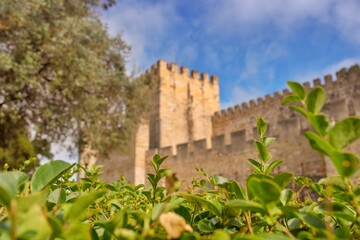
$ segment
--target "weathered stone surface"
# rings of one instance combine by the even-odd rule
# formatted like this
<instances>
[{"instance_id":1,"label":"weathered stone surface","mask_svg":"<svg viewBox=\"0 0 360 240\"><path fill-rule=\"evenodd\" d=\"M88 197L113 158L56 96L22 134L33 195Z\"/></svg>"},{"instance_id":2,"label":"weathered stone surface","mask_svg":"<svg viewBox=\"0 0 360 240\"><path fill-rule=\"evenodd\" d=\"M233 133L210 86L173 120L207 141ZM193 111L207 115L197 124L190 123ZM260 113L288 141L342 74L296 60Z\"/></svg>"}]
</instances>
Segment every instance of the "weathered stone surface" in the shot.
<instances>
[{"instance_id":1,"label":"weathered stone surface","mask_svg":"<svg viewBox=\"0 0 360 240\"><path fill-rule=\"evenodd\" d=\"M153 111L149 120L141 125L134 141L134 149L129 156L120 156L114 153L109 159L97 160L105 166L105 179L114 181L120 174L124 174L128 179L136 183L145 183L145 173L151 171L150 160L155 153L169 156L165 164L173 170L179 178L190 184L193 177L201 177L194 168L201 167L210 174L216 174L235 179L242 180L251 170L247 162L248 157L257 159L257 153L252 139L257 138L256 127L256 118L261 117L269 122L269 134L278 138L271 148L273 159L284 159L279 171L290 171L297 175L303 175L318 179L334 172L328 160L310 148L303 132L311 128L305 119L281 104L282 98L290 93L287 89L255 100L220 111L219 91L218 78L213 76L209 78L208 74L200 74L196 71L183 67L179 68L176 64L169 64L161 60L148 71L152 74L157 87L152 98ZM349 69L343 69L336 74L337 78L334 82L330 75L325 76L324 85L320 79L316 79L311 83L303 83L307 90L320 85L326 89L327 101L324 110L330 117L331 121L337 121L350 115L360 115L360 66L354 66ZM360 154L360 141L351 145L349 149Z\"/></svg>"}]
</instances>

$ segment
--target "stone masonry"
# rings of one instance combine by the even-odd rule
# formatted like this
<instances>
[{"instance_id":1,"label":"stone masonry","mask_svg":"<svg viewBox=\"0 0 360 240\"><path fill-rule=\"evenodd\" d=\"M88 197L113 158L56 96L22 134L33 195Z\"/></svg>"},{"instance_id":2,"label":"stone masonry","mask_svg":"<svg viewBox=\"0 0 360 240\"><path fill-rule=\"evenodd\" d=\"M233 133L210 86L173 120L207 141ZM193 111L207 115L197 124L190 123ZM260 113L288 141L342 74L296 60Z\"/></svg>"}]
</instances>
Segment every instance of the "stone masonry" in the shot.
<instances>
[{"instance_id":1,"label":"stone masonry","mask_svg":"<svg viewBox=\"0 0 360 240\"><path fill-rule=\"evenodd\" d=\"M155 153L168 157L165 165L173 170L179 179L185 180L185 186L190 183L193 178L201 176L194 169L200 167L210 174L214 174L241 181L252 171L247 162L248 158L257 159L257 152L253 140L257 138L256 127L256 118L261 117L269 122L268 136L276 136L277 140L270 149L274 160L279 159L284 160L278 171L290 171L297 175L304 175L316 179L335 173L328 160L310 148L307 139L303 136L303 132L312 129L305 119L281 104L282 99L290 93L288 89L226 109L220 111L220 106L218 77L209 75L205 73L200 74L195 71L160 60L147 71L151 75L155 85L155 89L151 98L152 112L149 119L144 120L140 126L134 139L134 147L129 155L125 156L114 152L110 154L110 158L97 160L97 164L104 164L104 179L108 181L115 181L121 174L136 184L145 183L146 172L151 172L150 160ZM336 73L335 82L330 75L326 75L323 82L319 79L304 83L304 88L308 90L316 86L323 86L327 94L327 100L324 109L325 113L329 114L331 121L337 121L345 117L355 115L360 116L360 69L358 64L348 69L342 69ZM350 145L349 149L360 155L360 142L358 141Z\"/></svg>"}]
</instances>

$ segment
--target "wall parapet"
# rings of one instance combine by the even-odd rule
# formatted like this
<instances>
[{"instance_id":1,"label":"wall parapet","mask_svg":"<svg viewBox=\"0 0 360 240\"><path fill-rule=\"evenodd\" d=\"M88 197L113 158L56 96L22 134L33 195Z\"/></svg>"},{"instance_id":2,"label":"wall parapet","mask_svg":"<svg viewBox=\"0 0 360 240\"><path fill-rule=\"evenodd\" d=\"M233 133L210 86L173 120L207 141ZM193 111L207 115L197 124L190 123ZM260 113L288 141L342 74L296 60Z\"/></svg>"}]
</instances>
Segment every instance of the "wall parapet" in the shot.
<instances>
[{"instance_id":1,"label":"wall parapet","mask_svg":"<svg viewBox=\"0 0 360 240\"><path fill-rule=\"evenodd\" d=\"M213 120L216 121L220 121L224 118L231 116L240 115L254 110L259 107L269 108L273 108L275 102L281 102L283 98L291 94L290 89L283 89L282 92L275 92L271 95L269 94L265 95L265 98L259 98L250 100L246 102L241 103L241 105L237 105L227 108L214 113ZM308 91L315 87L320 86L324 87L326 91L330 91L334 89L338 85L347 84L345 83L351 84L355 82L360 80L360 65L353 65L348 69L344 68L337 72L336 73L336 79L334 82L332 75L328 74L324 76L323 84L320 78L317 78L312 81L312 83L308 82L301 83L307 91Z\"/></svg>"},{"instance_id":2,"label":"wall parapet","mask_svg":"<svg viewBox=\"0 0 360 240\"><path fill-rule=\"evenodd\" d=\"M189 68L182 66L177 65L179 64L173 63L169 63L163 60L159 60L156 64L152 65L146 72L146 73L159 74L175 74L185 76L192 79L210 83L211 84L218 84L218 76L214 75L210 75L207 73L203 73L205 72L199 73L199 71L197 70L189 70Z\"/></svg>"},{"instance_id":3,"label":"wall parapet","mask_svg":"<svg viewBox=\"0 0 360 240\"><path fill-rule=\"evenodd\" d=\"M155 154L159 154L162 156L166 156L171 157L177 160L185 160L189 159L193 156L216 153L221 154L241 153L242 152L251 151L255 149L255 147L253 139L258 138L257 133L253 132L252 135L252 140L248 140L246 134L247 129L239 129L229 133L230 138L230 142L228 145L225 140L225 133L217 135L211 137L211 148L206 148L206 139L200 139L195 141L178 144L173 147L169 146L160 148L149 149L146 153L147 158L151 158ZM271 125L271 128L277 124L283 125L286 124L286 133L290 132L294 134L299 134L302 130L298 120L301 118L297 117L288 120L287 123L281 120L273 125ZM277 136L282 135L283 139L287 138L286 134L278 132L276 128L271 130L271 136Z\"/></svg>"}]
</instances>

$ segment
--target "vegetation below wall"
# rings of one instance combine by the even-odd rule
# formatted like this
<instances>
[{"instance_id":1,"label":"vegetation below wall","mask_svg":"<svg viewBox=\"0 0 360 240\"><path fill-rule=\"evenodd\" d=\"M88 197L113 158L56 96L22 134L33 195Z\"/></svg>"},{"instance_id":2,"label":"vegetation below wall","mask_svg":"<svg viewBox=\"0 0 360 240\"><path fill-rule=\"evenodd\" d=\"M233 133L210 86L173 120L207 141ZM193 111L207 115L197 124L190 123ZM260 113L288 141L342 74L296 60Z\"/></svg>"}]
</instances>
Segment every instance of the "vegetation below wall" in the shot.
<instances>
[{"instance_id":1,"label":"vegetation below wall","mask_svg":"<svg viewBox=\"0 0 360 240\"><path fill-rule=\"evenodd\" d=\"M275 170L282 161L272 159L269 147L276 139L266 136L267 124L261 117L257 122L257 128L260 138L254 141L259 154L257 160L249 158L249 164L254 168L254 172L248 176L244 184L218 176L210 176L201 169L202 179L194 179L187 193L176 193L182 183L167 169L160 167L166 158L155 155L151 162L155 172L148 174L149 187L142 185L133 186L124 179L108 184L99 179L100 167L95 167L89 171L62 161L53 161L39 167L31 177L23 171L6 171L0 173L0 239L198 239L338 239L360 239L360 208L359 204L360 184L352 184L351 177L357 173L360 161L358 156L345 150L346 146L360 137L360 117L350 117L331 125L326 115L320 113L325 101L325 93L321 87L316 87L307 94L301 84L293 82L288 83L294 94L284 99L283 104L293 103L292 108L307 118L314 130L304 133L312 147L329 158L334 165L339 175L328 177L317 182L305 177L286 172L275 174ZM81 169L86 172L86 177L77 182L70 178ZM302 194L306 189L313 192L312 196ZM166 188L161 182L166 179Z\"/></svg>"}]
</instances>

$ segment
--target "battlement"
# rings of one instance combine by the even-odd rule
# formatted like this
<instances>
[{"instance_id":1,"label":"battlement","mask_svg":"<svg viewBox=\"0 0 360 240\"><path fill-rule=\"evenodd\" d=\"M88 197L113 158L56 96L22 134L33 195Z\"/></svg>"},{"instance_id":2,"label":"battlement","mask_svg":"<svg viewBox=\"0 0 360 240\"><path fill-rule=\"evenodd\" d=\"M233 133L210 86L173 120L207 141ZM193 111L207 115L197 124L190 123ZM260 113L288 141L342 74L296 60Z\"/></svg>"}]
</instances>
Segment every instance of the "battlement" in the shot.
<instances>
[{"instance_id":1,"label":"battlement","mask_svg":"<svg viewBox=\"0 0 360 240\"><path fill-rule=\"evenodd\" d=\"M324 177L329 173L324 157L311 149L303 133L311 128L310 124L302 117L287 107L281 106L282 99L290 94L290 90L286 89L221 110L219 98L218 77L203 73L160 60L147 71L157 86L150 100L153 108L149 118L145 125L141 125L136 134L133 152L128 156L112 157L113 161L106 164L106 176L117 177L120 171L136 183L145 183L146 173L152 170L150 160L156 153L170 158L165 162L165 166L171 168L179 179L183 179L190 182L197 175L196 168L200 167L204 168L205 172L243 181L246 175L252 171L246 160L250 157L255 159L258 154L253 139L259 139L256 127L256 118L261 116L269 122L267 135L276 137L278 141L271 146L271 151L275 159L282 159L286 160L279 171L288 171L318 179ZM324 106L324 111L331 120L338 121L347 116L360 116L360 68L358 64L347 69L342 69L333 75L325 75L323 79L316 78L311 82L302 83L307 91L317 86L323 86L326 90L327 100ZM351 147L359 152L360 144Z\"/></svg>"},{"instance_id":2,"label":"battlement","mask_svg":"<svg viewBox=\"0 0 360 240\"><path fill-rule=\"evenodd\" d=\"M290 94L290 92L288 89L284 89L282 93L278 92L276 92L271 95L269 94L265 95L265 98L259 98L251 100L250 101L241 103L241 105L236 105L232 107L226 108L228 109L223 109L219 111L214 113L213 119L216 120L220 119L223 117L245 114L257 108L262 107L266 107L273 108L275 102L281 102L282 100L285 96Z\"/></svg>"},{"instance_id":3,"label":"battlement","mask_svg":"<svg viewBox=\"0 0 360 240\"><path fill-rule=\"evenodd\" d=\"M266 98L259 98L244 102L240 105L236 105L219 111L214 113L213 120L216 121L221 121L222 118L226 118L230 116L243 115L255 110L260 107L272 109L274 108L274 104L279 105L283 98L287 96L291 93L289 89L285 89L280 92L276 92L271 95L269 94L264 97ZM312 83L308 82L303 83L304 88L308 91L317 86L322 86L329 93L338 86L341 86L345 84L352 84L357 81L358 83L360 79L360 65L354 65L348 69L344 68L336 73L336 79L334 82L332 75L329 74L324 76L323 83L320 78L314 79Z\"/></svg>"},{"instance_id":4,"label":"battlement","mask_svg":"<svg viewBox=\"0 0 360 240\"><path fill-rule=\"evenodd\" d=\"M205 82L208 82L212 84L218 84L218 76L212 75L207 74L209 73L200 73L199 75L199 71L195 70L189 70L187 67L181 66L175 63L169 63L163 60L159 60L156 64L152 65L147 71L147 73L151 73L151 74L164 76L171 75L177 75L181 77L186 77L191 79L198 80Z\"/></svg>"},{"instance_id":5,"label":"battlement","mask_svg":"<svg viewBox=\"0 0 360 240\"><path fill-rule=\"evenodd\" d=\"M147 158L151 158L155 154L159 154L162 156L168 156L175 160L188 160L195 156L203 156L205 157L212 154L224 154L241 153L255 150L253 139L258 138L257 132L250 129L238 129L238 130L227 133L216 135L211 137L211 148L207 148L206 139L200 139L195 141L178 144L175 146L165 146L167 147L149 149L146 153ZM276 137L281 136L283 140L288 138L288 133L296 134L300 134L303 128L298 124L300 116L289 121L280 121L277 123L272 123L271 128L277 124L286 125L286 131L282 131L281 129L275 127L275 128L271 130L271 135ZM251 138L247 138L247 131L251 130ZM226 135L229 135L230 139L229 143L226 142Z\"/></svg>"}]
</instances>

